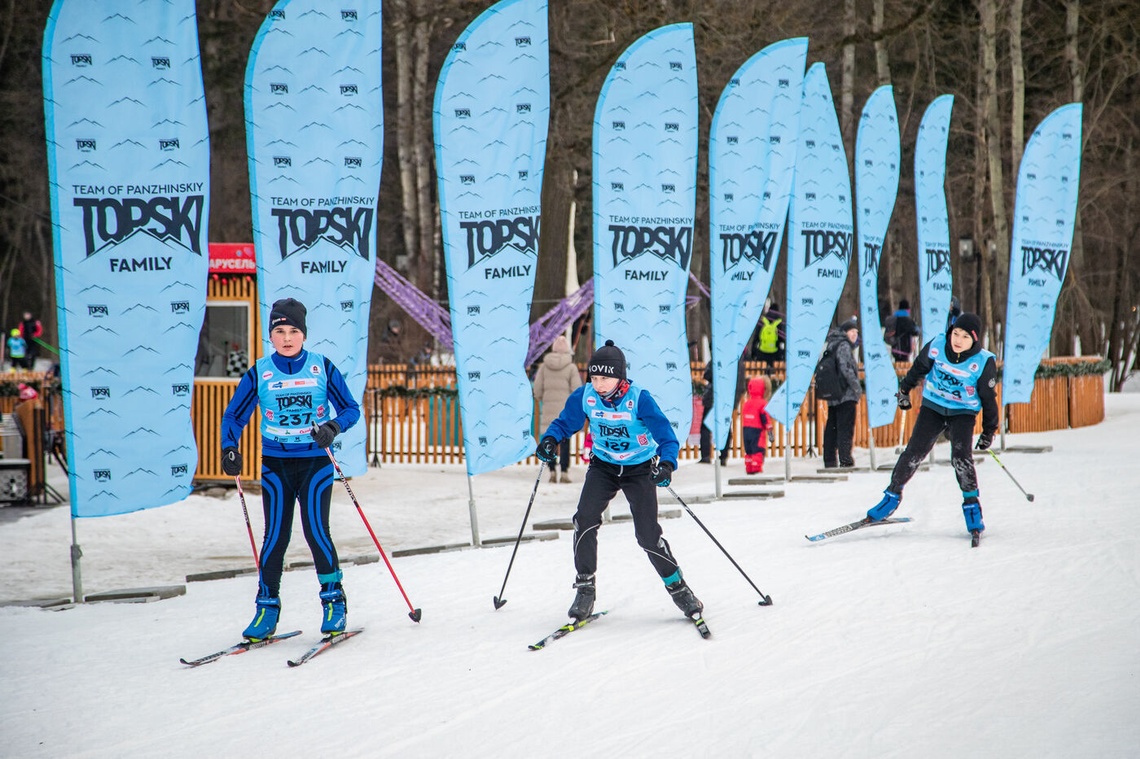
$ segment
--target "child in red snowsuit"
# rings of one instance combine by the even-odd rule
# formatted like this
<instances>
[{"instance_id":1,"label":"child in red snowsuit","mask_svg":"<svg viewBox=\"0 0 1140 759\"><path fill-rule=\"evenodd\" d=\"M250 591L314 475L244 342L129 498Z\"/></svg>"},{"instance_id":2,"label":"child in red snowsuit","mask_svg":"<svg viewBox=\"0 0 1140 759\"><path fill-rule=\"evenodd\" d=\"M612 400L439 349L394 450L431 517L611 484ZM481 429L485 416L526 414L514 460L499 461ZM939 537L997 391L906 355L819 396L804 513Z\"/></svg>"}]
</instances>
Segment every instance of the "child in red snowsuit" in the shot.
<instances>
[{"instance_id":1,"label":"child in red snowsuit","mask_svg":"<svg viewBox=\"0 0 1140 759\"><path fill-rule=\"evenodd\" d=\"M742 403L742 433L745 456L745 464L746 474L762 473L766 453L767 437L771 423L766 410L767 381L765 377L752 377L747 384L748 398Z\"/></svg>"}]
</instances>

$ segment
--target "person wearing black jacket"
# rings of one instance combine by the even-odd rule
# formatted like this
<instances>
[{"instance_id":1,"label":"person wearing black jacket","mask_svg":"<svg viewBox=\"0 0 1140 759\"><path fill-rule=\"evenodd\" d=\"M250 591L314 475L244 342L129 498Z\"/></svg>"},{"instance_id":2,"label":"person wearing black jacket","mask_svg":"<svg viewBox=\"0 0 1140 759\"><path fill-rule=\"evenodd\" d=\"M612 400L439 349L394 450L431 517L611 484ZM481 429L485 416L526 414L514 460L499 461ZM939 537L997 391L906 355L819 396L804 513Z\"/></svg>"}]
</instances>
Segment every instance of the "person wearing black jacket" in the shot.
<instances>
[{"instance_id":1,"label":"person wearing black jacket","mask_svg":"<svg viewBox=\"0 0 1140 759\"><path fill-rule=\"evenodd\" d=\"M992 445L999 421L996 393L996 360L994 354L981 348L979 340L982 330L981 318L971 313L962 313L946 332L925 345L900 383L896 396L899 407L905 410L911 407L909 392L925 377L921 406L910 440L894 468L890 483L881 501L866 513L870 520L879 521L888 517L898 508L904 487L929 453L939 435L946 431L951 443L951 461L963 498L962 507L967 529L976 541L984 530L977 478L971 450L976 415L982 413L982 431L976 443L977 450L986 450Z\"/></svg>"},{"instance_id":2,"label":"person wearing black jacket","mask_svg":"<svg viewBox=\"0 0 1140 759\"><path fill-rule=\"evenodd\" d=\"M844 389L841 396L827 401L828 409L823 438L823 459L825 468L850 468L856 466L852 451L858 402L863 392L853 351L859 335L857 322L849 320L840 325L839 330L831 330L827 338L827 347L834 357Z\"/></svg>"}]
</instances>

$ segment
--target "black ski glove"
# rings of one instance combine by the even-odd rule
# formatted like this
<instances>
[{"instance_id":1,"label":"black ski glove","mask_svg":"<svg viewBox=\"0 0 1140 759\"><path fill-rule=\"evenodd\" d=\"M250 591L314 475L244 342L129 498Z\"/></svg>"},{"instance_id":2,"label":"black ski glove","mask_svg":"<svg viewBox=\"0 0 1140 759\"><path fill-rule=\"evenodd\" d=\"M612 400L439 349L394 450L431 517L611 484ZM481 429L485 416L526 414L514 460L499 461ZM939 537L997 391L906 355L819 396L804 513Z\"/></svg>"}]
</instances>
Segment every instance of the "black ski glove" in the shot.
<instances>
[{"instance_id":1,"label":"black ski glove","mask_svg":"<svg viewBox=\"0 0 1140 759\"><path fill-rule=\"evenodd\" d=\"M557 451L558 441L551 436L546 436L541 439L538 445L535 453L536 457L550 466L554 466L557 462Z\"/></svg>"},{"instance_id":2,"label":"black ski glove","mask_svg":"<svg viewBox=\"0 0 1140 759\"><path fill-rule=\"evenodd\" d=\"M895 395L898 407L903 410L908 410L912 408L912 404L909 396L909 392L905 392L901 389L896 392Z\"/></svg>"},{"instance_id":3,"label":"black ski glove","mask_svg":"<svg viewBox=\"0 0 1140 759\"><path fill-rule=\"evenodd\" d=\"M310 433L317 445L321 448L328 448L332 443L341 430L338 423L334 421L328 421L313 429Z\"/></svg>"},{"instance_id":4,"label":"black ski glove","mask_svg":"<svg viewBox=\"0 0 1140 759\"><path fill-rule=\"evenodd\" d=\"M988 450L992 445L994 438L994 433L992 432L983 431L978 437L975 448L978 450L983 451Z\"/></svg>"},{"instance_id":5,"label":"black ski glove","mask_svg":"<svg viewBox=\"0 0 1140 759\"><path fill-rule=\"evenodd\" d=\"M243 457L239 450L235 447L225 447L222 452L222 468L224 473L229 476L236 476L240 475L243 465Z\"/></svg>"},{"instance_id":6,"label":"black ski glove","mask_svg":"<svg viewBox=\"0 0 1140 759\"><path fill-rule=\"evenodd\" d=\"M651 481L659 487L666 487L670 485L671 479L671 475L674 469L673 465L666 461L661 461L655 467L651 468L650 475Z\"/></svg>"}]
</instances>

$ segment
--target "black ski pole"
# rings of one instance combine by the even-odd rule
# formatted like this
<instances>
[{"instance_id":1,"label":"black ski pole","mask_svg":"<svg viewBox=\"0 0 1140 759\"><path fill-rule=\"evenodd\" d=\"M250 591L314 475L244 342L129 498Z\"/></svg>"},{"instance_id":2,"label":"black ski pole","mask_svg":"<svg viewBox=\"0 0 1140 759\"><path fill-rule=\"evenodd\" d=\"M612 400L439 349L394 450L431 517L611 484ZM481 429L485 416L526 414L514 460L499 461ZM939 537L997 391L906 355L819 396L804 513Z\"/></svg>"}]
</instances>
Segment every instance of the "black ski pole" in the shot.
<instances>
[{"instance_id":1,"label":"black ski pole","mask_svg":"<svg viewBox=\"0 0 1140 759\"><path fill-rule=\"evenodd\" d=\"M497 610L507 603L503 596L508 578L526 525L534 502L537 490L543 474L545 463L540 460L538 475L527 506L519 533L515 543L499 595L493 597L494 608Z\"/></svg>"},{"instance_id":2,"label":"black ski pole","mask_svg":"<svg viewBox=\"0 0 1140 759\"><path fill-rule=\"evenodd\" d=\"M1032 494L1026 492L1000 460L992 448L987 450L997 463L1026 497L1029 502L1033 502L1036 497Z\"/></svg>"},{"instance_id":3,"label":"black ski pole","mask_svg":"<svg viewBox=\"0 0 1140 759\"><path fill-rule=\"evenodd\" d=\"M410 610L409 617L415 622L421 622L422 610L414 607L395 572L393 567L374 532L359 503L354 493L330 448L326 446L324 450L330 459L335 471L340 478L358 513L388 569L391 576Z\"/></svg>"},{"instance_id":4,"label":"black ski pole","mask_svg":"<svg viewBox=\"0 0 1140 759\"><path fill-rule=\"evenodd\" d=\"M675 492L671 486L667 486L668 491L682 506L686 511L724 554L733 565L756 591L761 596L762 600L758 602L759 605L766 606L774 604L771 597L763 593L748 576L740 566L679 495Z\"/></svg>"}]
</instances>

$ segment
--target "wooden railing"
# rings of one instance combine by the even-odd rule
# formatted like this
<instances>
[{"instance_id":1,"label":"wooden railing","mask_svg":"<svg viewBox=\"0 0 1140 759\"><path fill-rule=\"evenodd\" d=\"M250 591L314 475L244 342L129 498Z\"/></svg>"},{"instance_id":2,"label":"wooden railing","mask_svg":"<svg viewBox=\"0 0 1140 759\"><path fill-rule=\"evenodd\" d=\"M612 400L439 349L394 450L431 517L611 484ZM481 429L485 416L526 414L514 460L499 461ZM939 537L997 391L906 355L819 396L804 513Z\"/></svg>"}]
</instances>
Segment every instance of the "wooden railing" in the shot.
<instances>
[{"instance_id":1,"label":"wooden railing","mask_svg":"<svg viewBox=\"0 0 1140 759\"><path fill-rule=\"evenodd\" d=\"M221 422L224 411L237 388L237 379L200 379L195 381L191 412L195 437L198 443L199 459L195 479L206 480L231 480L221 469ZM239 449L243 458L241 477L245 480L260 480L260 458L261 440L259 424L251 423L246 426L240 441Z\"/></svg>"},{"instance_id":2,"label":"wooden railing","mask_svg":"<svg viewBox=\"0 0 1140 759\"><path fill-rule=\"evenodd\" d=\"M391 462L437 464L464 461L461 423L454 367L408 367L404 365L370 366L360 422L367 425L367 460L374 465ZM1032 402L1008 407L1010 432L1029 432L1097 424L1104 419L1103 380L1101 375L1038 378ZM220 470L220 418L235 388L236 380L221 379L196 381L192 411L200 455L196 480L229 480ZM775 424L775 441L769 448L769 456L783 455L786 446L799 458L821 447L827 406L810 389L798 416L789 428ZM875 446L890 449L909 438L921 401L921 392L911 393L915 408L905 415L898 411L890 424L874 429ZM249 424L240 444L244 459L243 479L256 480L259 474L260 439L256 424ZM784 381L784 366L747 362L746 376L768 375L777 383ZM861 399L857 411L855 447L868 447L867 406ZM733 414L731 455L743 456L739 408ZM695 434L682 441L681 460L694 460L700 456ZM585 436L579 432L570 443L573 457L580 456ZM702 377L704 365L692 365L693 380ZM1096 359L1046 359L1043 363L1085 361ZM694 405L694 419L699 419L699 399ZM981 430L980 414L974 430ZM902 374L908 365L895 367Z\"/></svg>"}]
</instances>

